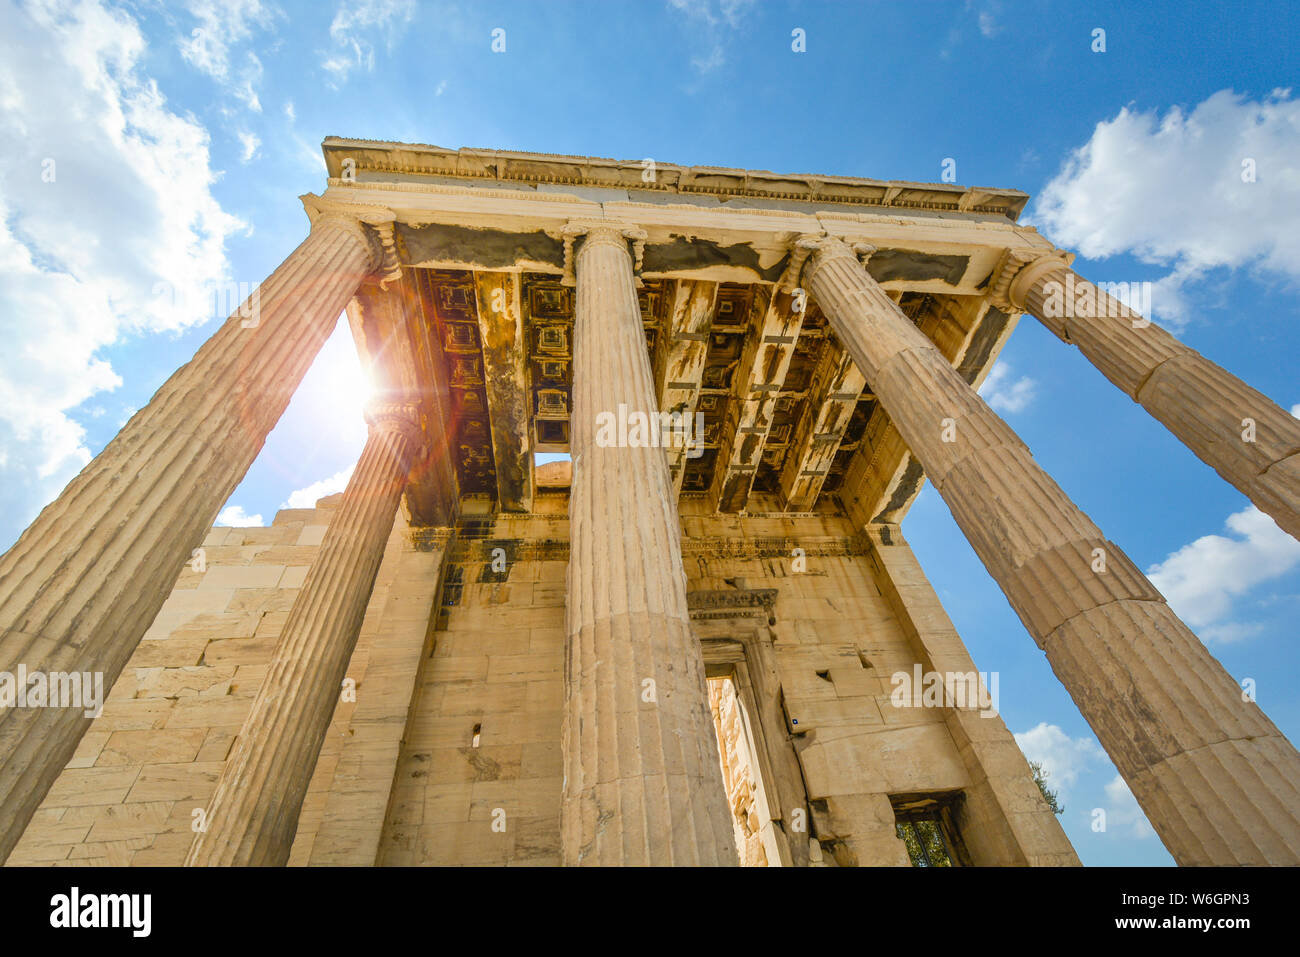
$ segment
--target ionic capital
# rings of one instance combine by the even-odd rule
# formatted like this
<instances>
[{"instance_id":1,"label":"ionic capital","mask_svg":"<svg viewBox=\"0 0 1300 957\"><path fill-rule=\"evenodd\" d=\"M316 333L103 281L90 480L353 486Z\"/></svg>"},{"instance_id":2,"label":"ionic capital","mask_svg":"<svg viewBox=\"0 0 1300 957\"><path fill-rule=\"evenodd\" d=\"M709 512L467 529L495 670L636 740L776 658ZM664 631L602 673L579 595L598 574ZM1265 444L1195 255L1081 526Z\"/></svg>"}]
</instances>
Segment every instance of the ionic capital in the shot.
<instances>
[{"instance_id":1,"label":"ionic capital","mask_svg":"<svg viewBox=\"0 0 1300 957\"><path fill-rule=\"evenodd\" d=\"M396 214L386 207L346 202L309 193L300 197L314 230L329 225L341 227L349 231L365 245L370 254L369 268L378 271L383 284L401 277L401 267L396 242L395 228Z\"/></svg>"},{"instance_id":2,"label":"ionic capital","mask_svg":"<svg viewBox=\"0 0 1300 957\"><path fill-rule=\"evenodd\" d=\"M564 242L564 262L561 283L567 286L576 286L575 256L574 249L576 240L583 237L583 247L606 243L627 251L627 241L632 243L633 268L637 286L641 287L643 283L641 276L645 243L648 237L645 230L627 223L604 220L570 221L563 229L561 234Z\"/></svg>"},{"instance_id":3,"label":"ionic capital","mask_svg":"<svg viewBox=\"0 0 1300 957\"><path fill-rule=\"evenodd\" d=\"M837 236L810 234L805 234L798 237L793 244L790 260L780 282L782 290L788 292L800 283L801 273L806 273L802 278L803 285L807 285L815 272L826 262L833 259L850 259L857 265L864 265L877 248L866 242L851 242Z\"/></svg>"},{"instance_id":4,"label":"ionic capital","mask_svg":"<svg viewBox=\"0 0 1300 957\"><path fill-rule=\"evenodd\" d=\"M1008 315L1016 315L1025 311L1025 296L1035 281L1045 273L1061 267L1069 267L1074 258L1074 254L1055 249L1051 250L1032 248L1008 248L1002 255L993 272L988 295L991 304Z\"/></svg>"},{"instance_id":5,"label":"ionic capital","mask_svg":"<svg viewBox=\"0 0 1300 957\"><path fill-rule=\"evenodd\" d=\"M786 267L777 283L777 287L781 292L790 293L798 286L803 267L810 255L817 249L819 244L825 237L819 234L802 234L793 241Z\"/></svg>"},{"instance_id":6,"label":"ionic capital","mask_svg":"<svg viewBox=\"0 0 1300 957\"><path fill-rule=\"evenodd\" d=\"M381 246L381 260L378 270L380 274L380 284L382 288L386 288L389 282L400 280L402 273L402 268L396 242L395 227L393 221L371 224Z\"/></svg>"},{"instance_id":7,"label":"ionic capital","mask_svg":"<svg viewBox=\"0 0 1300 957\"><path fill-rule=\"evenodd\" d=\"M864 242L855 242L850 246L862 266L866 267L872 255L876 252L878 247L870 243Z\"/></svg>"},{"instance_id":8,"label":"ionic capital","mask_svg":"<svg viewBox=\"0 0 1300 957\"><path fill-rule=\"evenodd\" d=\"M420 411L418 405L413 402L398 400L378 400L368 403L364 411L364 416L372 433L392 432L404 435L415 449L421 443L422 433Z\"/></svg>"}]
</instances>

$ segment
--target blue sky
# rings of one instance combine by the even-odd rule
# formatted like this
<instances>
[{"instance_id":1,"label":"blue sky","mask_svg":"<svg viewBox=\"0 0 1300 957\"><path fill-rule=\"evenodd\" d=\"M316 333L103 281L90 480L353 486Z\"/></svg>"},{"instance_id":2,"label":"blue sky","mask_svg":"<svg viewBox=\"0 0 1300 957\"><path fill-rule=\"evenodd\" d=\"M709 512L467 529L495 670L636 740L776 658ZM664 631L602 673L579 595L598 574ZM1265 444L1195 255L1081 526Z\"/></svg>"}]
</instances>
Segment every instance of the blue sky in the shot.
<instances>
[{"instance_id":1,"label":"blue sky","mask_svg":"<svg viewBox=\"0 0 1300 957\"><path fill-rule=\"evenodd\" d=\"M0 3L0 212L0 547L4 547L215 328L218 317L193 293L211 282L259 282L306 234L298 195L325 187L319 142L328 135L937 182L944 159L954 159L959 184L1023 188L1035 197L1023 218L1081 255L1075 267L1095 281L1153 281L1154 314L1186 341L1284 405L1300 412L1296 294L1300 271L1300 100L1294 90L1300 16L1290 4L770 3L736 0L575 3L257 2ZM1068 493L1156 582L1234 676L1256 680L1259 703L1294 741L1300 736L1300 706L1292 684L1300 669L1300 548L1072 350L1024 318L984 392ZM1067 807L1062 821L1085 864L1170 863L1070 700L931 489L924 491L903 528L981 669L1000 672L1001 712L1029 755L1044 761ZM349 340L333 338L230 505L268 523L278 508L339 489L365 434L354 400L359 376ZM1109 811L1104 834L1089 828L1094 807ZM1241 181L1244 158L1254 159L1256 181ZM793 30L805 31L806 52L792 51ZM493 29L504 29L505 51L492 52Z\"/></svg>"}]
</instances>

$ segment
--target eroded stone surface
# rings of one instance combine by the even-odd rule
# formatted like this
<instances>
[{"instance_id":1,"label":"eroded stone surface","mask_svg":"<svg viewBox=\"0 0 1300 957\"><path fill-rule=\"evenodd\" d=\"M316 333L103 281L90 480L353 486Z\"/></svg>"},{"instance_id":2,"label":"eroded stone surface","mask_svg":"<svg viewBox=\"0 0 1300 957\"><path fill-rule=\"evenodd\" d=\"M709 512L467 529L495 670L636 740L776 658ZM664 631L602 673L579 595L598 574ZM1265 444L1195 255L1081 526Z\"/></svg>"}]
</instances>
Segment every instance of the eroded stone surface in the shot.
<instances>
[{"instance_id":1,"label":"eroded stone surface","mask_svg":"<svg viewBox=\"0 0 1300 957\"><path fill-rule=\"evenodd\" d=\"M978 701L900 702L893 687L914 674L980 677L896 525L928 475L1110 753L1175 858L1186 863L1295 862L1296 752L1169 610L1138 569L1065 496L975 393L1024 302L1042 312L1045 280L1073 275L1038 235L1013 226L1023 193L660 165L661 180L647 187L638 163L331 140L324 149L335 176L345 155L358 174L305 201L317 220L311 237L262 289L262 330L230 322L0 561L0 651L78 667L103 666L113 693L98 720L0 715L0 795L19 864L180 864L192 847L196 811L212 815L191 860L307 864L735 863L807 866L908 865L900 828L922 817L942 825L953 863L1067 865L1078 862L1004 723ZM349 295L349 320L377 385L419 397L427 452L414 463L407 507L394 525L398 448L367 446L355 482L380 494L280 512L271 528L209 531L204 572L182 563L256 450ZM1266 401L1163 333L1067 317L1043 320L1275 516L1294 508L1299 442ZM594 443L594 416L619 407L703 415L701 452ZM1254 447L1236 448L1229 427L1240 408L1258 409ZM533 468L532 451L567 451L574 461Z\"/></svg>"}]
</instances>

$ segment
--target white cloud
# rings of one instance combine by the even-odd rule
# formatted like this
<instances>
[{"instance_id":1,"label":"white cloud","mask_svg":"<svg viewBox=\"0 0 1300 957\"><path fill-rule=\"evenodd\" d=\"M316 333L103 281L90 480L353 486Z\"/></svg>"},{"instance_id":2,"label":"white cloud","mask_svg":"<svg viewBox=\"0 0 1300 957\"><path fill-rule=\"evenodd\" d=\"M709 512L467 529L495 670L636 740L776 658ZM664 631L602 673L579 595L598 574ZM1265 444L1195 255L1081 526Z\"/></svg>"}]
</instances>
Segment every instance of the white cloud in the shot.
<instances>
[{"instance_id":1,"label":"white cloud","mask_svg":"<svg viewBox=\"0 0 1300 957\"><path fill-rule=\"evenodd\" d=\"M1300 418L1300 404L1296 404L1291 407L1290 413L1296 418Z\"/></svg>"},{"instance_id":2,"label":"white cloud","mask_svg":"<svg viewBox=\"0 0 1300 957\"><path fill-rule=\"evenodd\" d=\"M261 144L260 138L248 131L240 131L237 135L242 147L241 162L246 163L250 162L257 154Z\"/></svg>"},{"instance_id":3,"label":"white cloud","mask_svg":"<svg viewBox=\"0 0 1300 957\"><path fill-rule=\"evenodd\" d=\"M232 93L252 111L260 113L261 108L260 100L256 91L256 86L261 80L263 73L263 68L260 59L250 50L245 56L245 66L239 78L232 88Z\"/></svg>"},{"instance_id":4,"label":"white cloud","mask_svg":"<svg viewBox=\"0 0 1300 957\"><path fill-rule=\"evenodd\" d=\"M1107 816L1106 821L1107 831L1136 839L1147 839L1156 835L1124 779L1117 773L1113 779L1105 785L1104 790L1107 803Z\"/></svg>"},{"instance_id":5,"label":"white cloud","mask_svg":"<svg viewBox=\"0 0 1300 957\"><path fill-rule=\"evenodd\" d=\"M1228 642L1242 639L1256 633L1260 626L1231 620L1234 601L1261 583L1281 576L1300 563L1300 542L1283 532L1269 516L1251 506L1228 517L1225 525L1239 537L1233 538L1217 535L1204 536L1170 554L1164 561L1153 565L1147 572L1148 576L1183 620L1204 639Z\"/></svg>"},{"instance_id":6,"label":"white cloud","mask_svg":"<svg viewBox=\"0 0 1300 957\"><path fill-rule=\"evenodd\" d=\"M997 21L1002 12L1002 4L998 2L991 2L978 12L977 21L980 32L983 37L990 39L1003 32L1003 26Z\"/></svg>"},{"instance_id":7,"label":"white cloud","mask_svg":"<svg viewBox=\"0 0 1300 957\"><path fill-rule=\"evenodd\" d=\"M284 107L284 111L285 115L291 124L296 121L296 112L294 104L292 101L287 101Z\"/></svg>"},{"instance_id":8,"label":"white cloud","mask_svg":"<svg viewBox=\"0 0 1300 957\"><path fill-rule=\"evenodd\" d=\"M669 0L668 6L683 14L689 19L698 20L710 25L718 25L724 23L733 28L738 27L748 9L754 4L754 0Z\"/></svg>"},{"instance_id":9,"label":"white cloud","mask_svg":"<svg viewBox=\"0 0 1300 957\"><path fill-rule=\"evenodd\" d=\"M1059 726L1042 722L1029 731L1015 734L1014 738L1028 760L1039 763L1045 773L1047 786L1065 800L1067 794L1092 767L1112 766L1108 757L1095 739L1088 737L1071 739ZM1154 832L1127 785L1118 773L1104 787L1107 832L1123 836L1145 838L1154 836Z\"/></svg>"},{"instance_id":10,"label":"white cloud","mask_svg":"<svg viewBox=\"0 0 1300 957\"><path fill-rule=\"evenodd\" d=\"M1242 641L1260 634L1265 631L1265 624L1256 622L1227 622L1219 624L1199 627L1198 634L1204 641L1216 641L1225 644Z\"/></svg>"},{"instance_id":11,"label":"white cloud","mask_svg":"<svg viewBox=\"0 0 1300 957\"><path fill-rule=\"evenodd\" d=\"M713 46L709 53L704 56L693 57L691 61L693 67L702 74L714 71L725 63L725 54L722 45L718 44Z\"/></svg>"},{"instance_id":12,"label":"white cloud","mask_svg":"<svg viewBox=\"0 0 1300 957\"><path fill-rule=\"evenodd\" d=\"M328 168L325 162L319 143L314 143L299 134L290 132L290 135L295 145L294 156L303 167L321 175L328 175Z\"/></svg>"},{"instance_id":13,"label":"white cloud","mask_svg":"<svg viewBox=\"0 0 1300 957\"><path fill-rule=\"evenodd\" d=\"M261 112L261 105L256 89L264 70L260 60L252 51L245 51L240 57L232 48L251 39L255 29L269 29L280 12L275 6L255 0L188 0L187 10L199 24L191 30L189 38L179 38L178 43L183 58L201 72L217 81L252 111Z\"/></svg>"},{"instance_id":14,"label":"white cloud","mask_svg":"<svg viewBox=\"0 0 1300 957\"><path fill-rule=\"evenodd\" d=\"M755 0L668 0L668 7L683 16L693 38L693 45L705 51L691 58L691 65L696 72L702 75L715 71L726 63L726 44L727 34L740 28ZM792 29L798 24L792 24Z\"/></svg>"},{"instance_id":15,"label":"white cloud","mask_svg":"<svg viewBox=\"0 0 1300 957\"><path fill-rule=\"evenodd\" d=\"M0 36L0 134L6 144L0 160L0 308L4 346L0 351L0 444L8 453L0 471L0 540L18 532L90 457L76 408L122 382L99 351L127 335L175 331L211 317L186 307L202 302L204 287L226 277L225 238L244 224L223 211L213 196L208 134L193 118L173 111L141 66L146 46L137 24L126 13L89 3L35 5L10 11Z\"/></svg>"},{"instance_id":16,"label":"white cloud","mask_svg":"<svg viewBox=\"0 0 1300 957\"><path fill-rule=\"evenodd\" d=\"M353 69L361 68L368 72L374 69L375 36L383 33L387 49L391 50L398 37L413 18L415 9L414 0L344 0L337 10L329 30L336 50L322 62L322 66L338 84L345 82Z\"/></svg>"},{"instance_id":17,"label":"white cloud","mask_svg":"<svg viewBox=\"0 0 1300 957\"><path fill-rule=\"evenodd\" d=\"M220 512L213 526L236 527L261 527L265 525L262 514L247 514L241 506L235 505L228 505Z\"/></svg>"},{"instance_id":18,"label":"white cloud","mask_svg":"<svg viewBox=\"0 0 1300 957\"><path fill-rule=\"evenodd\" d=\"M311 484L304 488L293 491L282 507L287 508L299 509L314 508L317 501L321 498L341 492L345 489L355 466L350 466L345 469L331 476Z\"/></svg>"},{"instance_id":19,"label":"white cloud","mask_svg":"<svg viewBox=\"0 0 1300 957\"><path fill-rule=\"evenodd\" d=\"M1098 758L1105 759L1105 754L1093 738L1087 737L1072 739L1057 725L1042 722L1028 731L1014 734L1014 738L1028 760L1040 763L1046 775L1048 787L1063 794L1077 782L1087 765Z\"/></svg>"},{"instance_id":20,"label":"white cloud","mask_svg":"<svg viewBox=\"0 0 1300 957\"><path fill-rule=\"evenodd\" d=\"M1036 396L1036 380L1023 376L1013 381L1010 364L1004 363L996 364L979 389L979 393L992 408L998 411L1009 413L1021 412L1028 407Z\"/></svg>"},{"instance_id":21,"label":"white cloud","mask_svg":"<svg viewBox=\"0 0 1300 957\"><path fill-rule=\"evenodd\" d=\"M1123 108L1115 118L1098 123L1088 143L1068 156L1062 169L1041 193L1030 218L1058 244L1093 259L1129 253L1144 261L1171 267L1171 272L1154 287L1152 309L1156 315L1176 325L1186 320L1187 305L1180 288L1217 267L1252 267L1293 281L1300 280L1300 231L1295 228L1295 210L1300 208L1300 176L1296 175L1295 157L1300 151L1300 101L1291 97L1291 90L1276 90L1258 102L1224 89L1187 111L1175 105L1164 116ZM1243 182L1247 160L1254 165L1255 182ZM1094 280L1118 281L1135 277L1095 276Z\"/></svg>"}]
</instances>

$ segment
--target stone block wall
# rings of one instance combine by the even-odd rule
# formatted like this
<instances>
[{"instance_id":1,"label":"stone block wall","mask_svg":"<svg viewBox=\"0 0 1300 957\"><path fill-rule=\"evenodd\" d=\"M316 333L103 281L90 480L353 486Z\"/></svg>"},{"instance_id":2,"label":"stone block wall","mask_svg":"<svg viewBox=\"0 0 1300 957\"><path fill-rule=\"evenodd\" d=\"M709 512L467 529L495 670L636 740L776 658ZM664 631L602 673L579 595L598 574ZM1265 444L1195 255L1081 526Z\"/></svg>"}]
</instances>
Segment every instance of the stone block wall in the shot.
<instances>
[{"instance_id":1,"label":"stone block wall","mask_svg":"<svg viewBox=\"0 0 1300 957\"><path fill-rule=\"evenodd\" d=\"M906 849L896 833L893 802L911 795L959 794L964 832L974 864L1078 863L1002 721L948 708L894 708L889 675L921 663L925 669L975 670L923 577L896 527L889 527L889 567L880 560L880 533L858 534L851 523L835 516L749 517L711 515L683 518L685 565L691 594L703 597L693 615L706 649L743 638L752 675L769 669L773 702L753 701L769 751L766 805L772 821L754 821L757 832L775 827L786 840L785 863L908 864ZM463 524L450 554L432 656L424 660L379 859L384 864L555 864L559 862L560 754L567 522L559 499L548 514L486 517ZM776 594L757 618L747 597L770 589ZM889 568L899 568L901 587L890 587Z\"/></svg>"},{"instance_id":2,"label":"stone block wall","mask_svg":"<svg viewBox=\"0 0 1300 957\"><path fill-rule=\"evenodd\" d=\"M269 527L211 529L202 546L203 567L187 566L66 767L43 802L7 863L11 865L180 865L194 837L195 812L205 808L261 683L280 631L338 504L338 495L311 509L282 510ZM369 864L373 860L390 788L392 767L410 699L409 678L424 646L440 575L440 552L416 553L400 515L388 546L349 675L357 683L355 701L340 701L308 795L292 861L345 856L338 848L351 840L346 794L355 800L356 748L347 748L360 732L371 756L391 749L394 759L377 778L380 806L373 821ZM417 593L415 623L395 612L388 599L390 592ZM382 700L388 712L399 712L395 733L374 734L376 702ZM394 641L416 646L396 675L390 673ZM324 821L328 848L316 839Z\"/></svg>"},{"instance_id":3,"label":"stone block wall","mask_svg":"<svg viewBox=\"0 0 1300 957\"><path fill-rule=\"evenodd\" d=\"M565 587L568 521L563 514L506 516L462 523L448 561L432 655L424 660L412 709L412 720L401 756L378 863L399 865L460 864L558 865L560 861L559 813L563 774L560 750L565 631Z\"/></svg>"},{"instance_id":4,"label":"stone block wall","mask_svg":"<svg viewBox=\"0 0 1300 957\"><path fill-rule=\"evenodd\" d=\"M896 835L894 807L912 796L960 794L955 816L972 864L1078 863L1001 719L981 717L973 708L894 708L889 677L900 670L976 670L896 527L879 525L864 532L837 515L684 515L682 548L695 624L713 675L732 674L738 692L727 701L726 724L751 734L753 794L743 802L755 842L748 859L775 864L908 864L905 847ZM410 529L400 514L387 547L348 676L303 809L290 864L553 865L560 863L561 746L568 522L565 495L550 493L528 514L466 516L456 530ZM214 528L204 543L205 570L187 569L14 852L10 864L181 864L192 841L195 813L205 807L264 674L276 641L337 503L337 497L311 510L283 510L267 528Z\"/></svg>"}]
</instances>

